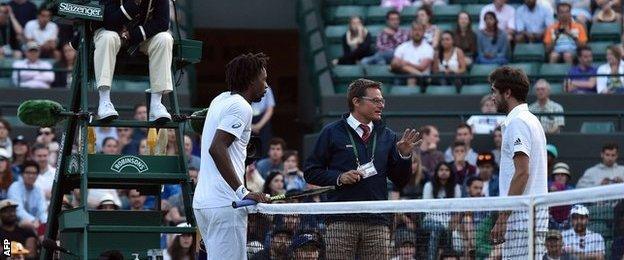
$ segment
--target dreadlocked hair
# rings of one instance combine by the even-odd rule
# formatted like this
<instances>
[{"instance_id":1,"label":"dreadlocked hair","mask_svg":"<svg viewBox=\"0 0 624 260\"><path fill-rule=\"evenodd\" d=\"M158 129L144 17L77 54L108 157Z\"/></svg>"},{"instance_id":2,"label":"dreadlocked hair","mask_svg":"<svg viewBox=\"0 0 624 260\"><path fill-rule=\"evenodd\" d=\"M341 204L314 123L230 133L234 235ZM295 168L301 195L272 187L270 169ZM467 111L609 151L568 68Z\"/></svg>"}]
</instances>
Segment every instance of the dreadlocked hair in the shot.
<instances>
[{"instance_id":1,"label":"dreadlocked hair","mask_svg":"<svg viewBox=\"0 0 624 260\"><path fill-rule=\"evenodd\" d=\"M231 60L226 66L225 75L225 79L230 91L240 93L246 91L251 84L260 74L263 68L266 68L269 57L261 52L255 54L249 53L240 55Z\"/></svg>"}]
</instances>

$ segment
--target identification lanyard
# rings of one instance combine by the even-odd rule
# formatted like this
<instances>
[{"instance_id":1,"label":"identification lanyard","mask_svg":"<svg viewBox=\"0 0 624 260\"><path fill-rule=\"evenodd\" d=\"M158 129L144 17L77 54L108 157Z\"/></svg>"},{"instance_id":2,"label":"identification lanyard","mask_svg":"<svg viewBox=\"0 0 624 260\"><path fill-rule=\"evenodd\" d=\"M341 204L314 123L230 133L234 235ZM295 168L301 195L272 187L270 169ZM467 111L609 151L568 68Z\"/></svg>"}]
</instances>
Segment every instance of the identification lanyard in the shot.
<instances>
[{"instance_id":1,"label":"identification lanyard","mask_svg":"<svg viewBox=\"0 0 624 260\"><path fill-rule=\"evenodd\" d=\"M360 166L359 157L359 155L357 149L356 144L352 135L350 131L349 132L349 127L346 127L347 133L348 134L352 145L353 153L354 153L356 162L358 167ZM371 161L369 162L373 162L375 154L377 139L377 133L374 133L373 140L373 145L372 150Z\"/></svg>"}]
</instances>

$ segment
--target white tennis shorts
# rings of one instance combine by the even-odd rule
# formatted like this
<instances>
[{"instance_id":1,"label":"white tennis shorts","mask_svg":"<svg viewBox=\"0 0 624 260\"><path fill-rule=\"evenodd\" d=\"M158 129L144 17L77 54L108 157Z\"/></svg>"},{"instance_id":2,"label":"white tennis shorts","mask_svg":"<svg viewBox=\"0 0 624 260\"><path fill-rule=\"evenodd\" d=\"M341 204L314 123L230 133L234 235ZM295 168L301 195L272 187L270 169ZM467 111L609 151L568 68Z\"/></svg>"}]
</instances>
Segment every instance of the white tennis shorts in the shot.
<instances>
[{"instance_id":1,"label":"white tennis shorts","mask_svg":"<svg viewBox=\"0 0 624 260\"><path fill-rule=\"evenodd\" d=\"M195 216L198 228L205 244L207 253L207 259L211 260L234 259L247 259L246 235L247 231L247 210L244 208L235 209L230 206L224 207L200 209L194 209Z\"/></svg>"}]
</instances>

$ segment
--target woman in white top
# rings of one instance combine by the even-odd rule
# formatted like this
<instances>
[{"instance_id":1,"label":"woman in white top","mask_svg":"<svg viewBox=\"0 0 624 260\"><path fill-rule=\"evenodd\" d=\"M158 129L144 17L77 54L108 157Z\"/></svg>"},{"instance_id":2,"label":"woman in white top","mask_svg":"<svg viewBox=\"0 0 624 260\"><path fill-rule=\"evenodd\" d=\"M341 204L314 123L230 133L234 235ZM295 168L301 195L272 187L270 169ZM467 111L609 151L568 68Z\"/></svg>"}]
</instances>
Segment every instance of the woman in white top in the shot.
<instances>
[{"instance_id":1,"label":"woman in white top","mask_svg":"<svg viewBox=\"0 0 624 260\"><path fill-rule=\"evenodd\" d=\"M455 45L453 33L449 31L445 31L441 34L439 46L436 50L438 56L434 59L433 68L433 73L442 73L448 76L465 74L467 66L465 56L463 50ZM450 77L445 77L439 82L443 85L447 85L452 84L459 88L462 84L461 79Z\"/></svg>"},{"instance_id":2,"label":"woman in white top","mask_svg":"<svg viewBox=\"0 0 624 260\"><path fill-rule=\"evenodd\" d=\"M431 45L434 49L439 45L440 32L439 28L431 23L433 16L433 12L431 8L427 6L422 6L424 7L419 8L416 14L416 19L417 23L424 25L426 29L423 37L425 41Z\"/></svg>"},{"instance_id":3,"label":"woman in white top","mask_svg":"<svg viewBox=\"0 0 624 260\"><path fill-rule=\"evenodd\" d=\"M435 173L433 180L425 184L423 191L423 199L433 199L456 198L461 198L461 189L455 180L455 174L452 172L450 163L442 162L436 166ZM451 218L451 212L437 212L426 214L423 220L423 228L431 233L430 234L428 249L428 254L427 259L437 259L436 255L437 253L439 239L443 232L449 231L449 226Z\"/></svg>"},{"instance_id":4,"label":"woman in white top","mask_svg":"<svg viewBox=\"0 0 624 260\"><path fill-rule=\"evenodd\" d=\"M449 31L444 31L441 35L440 43L437 50L438 55L437 59L435 59L433 67L434 72L449 74L462 74L466 72L466 66L467 68L465 57L463 50L459 48L455 45L453 33Z\"/></svg>"},{"instance_id":5,"label":"woman in white top","mask_svg":"<svg viewBox=\"0 0 624 260\"><path fill-rule=\"evenodd\" d=\"M622 55L620 47L616 45L611 45L607 50L606 57L608 62L598 67L597 74L602 75L608 74L615 75L624 75L624 62L622 62ZM601 94L624 94L624 76L598 76L597 79L597 92Z\"/></svg>"}]
</instances>

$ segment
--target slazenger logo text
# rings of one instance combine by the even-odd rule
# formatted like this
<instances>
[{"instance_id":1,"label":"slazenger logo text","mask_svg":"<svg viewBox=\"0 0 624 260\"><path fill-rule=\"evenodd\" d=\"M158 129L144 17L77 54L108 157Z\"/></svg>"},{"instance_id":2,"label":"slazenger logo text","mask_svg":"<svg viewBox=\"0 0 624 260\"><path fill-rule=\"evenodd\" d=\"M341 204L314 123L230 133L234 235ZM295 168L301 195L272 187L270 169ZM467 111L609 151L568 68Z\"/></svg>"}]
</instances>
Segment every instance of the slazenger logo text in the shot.
<instances>
[{"instance_id":1,"label":"slazenger logo text","mask_svg":"<svg viewBox=\"0 0 624 260\"><path fill-rule=\"evenodd\" d=\"M127 167L131 167L136 169L140 173L144 172L148 170L148 167L146 163L141 159L137 157L133 156L124 156L119 158L112 164L111 169L111 170L117 172L118 174L122 170Z\"/></svg>"},{"instance_id":2,"label":"slazenger logo text","mask_svg":"<svg viewBox=\"0 0 624 260\"><path fill-rule=\"evenodd\" d=\"M99 8L91 7L88 6L76 5L68 3L60 3L60 7L59 10L62 11L70 13L84 15L94 17L100 17L102 16L101 12L103 11Z\"/></svg>"}]
</instances>

